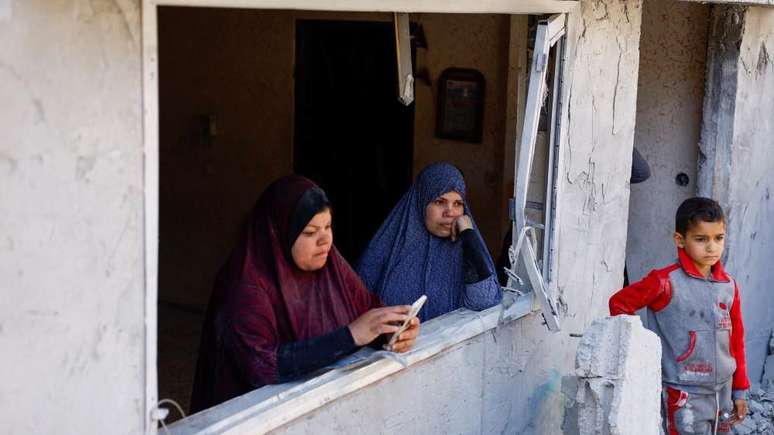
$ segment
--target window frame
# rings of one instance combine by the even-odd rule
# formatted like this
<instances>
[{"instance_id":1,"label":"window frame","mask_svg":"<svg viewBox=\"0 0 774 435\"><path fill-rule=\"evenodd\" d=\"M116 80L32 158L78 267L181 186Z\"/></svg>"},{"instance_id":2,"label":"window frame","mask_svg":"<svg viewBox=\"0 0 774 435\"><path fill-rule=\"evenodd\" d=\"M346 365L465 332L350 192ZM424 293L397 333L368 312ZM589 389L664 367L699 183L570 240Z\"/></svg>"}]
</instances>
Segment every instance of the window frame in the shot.
<instances>
[{"instance_id":1,"label":"window frame","mask_svg":"<svg viewBox=\"0 0 774 435\"><path fill-rule=\"evenodd\" d=\"M145 294L144 313L145 337L144 384L144 422L146 435L158 433L157 423L162 414L158 409L157 332L158 322L157 303L158 297L159 209L159 99L158 76L158 6L183 6L257 9L271 10L275 9L356 12L510 14L529 15L555 13L563 17L579 4L579 0L524 0L517 2L510 0L493 0L485 3L463 0L338 0L330 2L320 2L316 0L141 0L143 141L144 157L143 161L144 201L143 205L144 259L144 286ZM500 316L500 321L514 319L530 313L532 304L525 298L519 298L514 305ZM564 29L564 19L560 28Z\"/></svg>"},{"instance_id":2,"label":"window frame","mask_svg":"<svg viewBox=\"0 0 774 435\"><path fill-rule=\"evenodd\" d=\"M558 307L549 290L549 284L554 275L554 267L557 249L555 234L556 230L557 178L560 150L562 80L563 76L566 32L566 14L557 14L538 21L532 60L529 72L530 76L520 145L515 170L514 192L509 209L512 222L512 237L509 255L511 262L506 290L529 289L527 292L516 290L519 295L516 301L530 300L534 303L522 303L521 315L525 315L537 308L541 310L548 329L555 332L561 330ZM556 47L555 55L550 130L548 148L548 169L546 175L546 199L544 209L543 268L538 268L534 231L534 227L528 224L526 213L529 183L534 159L540 112L545 102L543 98L547 89L546 79L552 47ZM521 266L525 270L529 284L524 286L523 280L518 274Z\"/></svg>"}]
</instances>

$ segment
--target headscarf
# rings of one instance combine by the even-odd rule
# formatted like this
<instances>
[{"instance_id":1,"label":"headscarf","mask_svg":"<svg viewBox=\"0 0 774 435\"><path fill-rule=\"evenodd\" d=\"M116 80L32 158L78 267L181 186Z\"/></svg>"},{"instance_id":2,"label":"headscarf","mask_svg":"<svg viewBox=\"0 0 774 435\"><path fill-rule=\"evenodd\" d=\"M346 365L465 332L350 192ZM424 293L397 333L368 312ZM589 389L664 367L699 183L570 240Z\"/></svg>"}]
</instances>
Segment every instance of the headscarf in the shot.
<instances>
[{"instance_id":1,"label":"headscarf","mask_svg":"<svg viewBox=\"0 0 774 435\"><path fill-rule=\"evenodd\" d=\"M264 385L278 382L277 351L281 344L304 340L324 335L350 323L364 312L381 304L377 297L370 292L333 245L323 268L315 271L303 271L295 265L290 251L295 239L313 216L327 206L327 199L321 189L308 179L292 175L278 180L268 187L255 205L241 242L218 273L204 324L191 405L193 412L204 409Z\"/></svg>"},{"instance_id":2,"label":"headscarf","mask_svg":"<svg viewBox=\"0 0 774 435\"><path fill-rule=\"evenodd\" d=\"M388 305L410 304L423 294L429 296L419 317L424 321L461 307L465 285L463 274L463 247L461 241L452 242L450 238L440 238L431 234L425 227L425 209L430 202L448 192L456 192L465 200L465 183L461 172L453 165L442 161L428 166L419 173L415 182L393 209L367 247L356 268L366 285ZM470 216L470 212L466 204L464 213ZM480 236L474 223L474 231Z\"/></svg>"}]
</instances>

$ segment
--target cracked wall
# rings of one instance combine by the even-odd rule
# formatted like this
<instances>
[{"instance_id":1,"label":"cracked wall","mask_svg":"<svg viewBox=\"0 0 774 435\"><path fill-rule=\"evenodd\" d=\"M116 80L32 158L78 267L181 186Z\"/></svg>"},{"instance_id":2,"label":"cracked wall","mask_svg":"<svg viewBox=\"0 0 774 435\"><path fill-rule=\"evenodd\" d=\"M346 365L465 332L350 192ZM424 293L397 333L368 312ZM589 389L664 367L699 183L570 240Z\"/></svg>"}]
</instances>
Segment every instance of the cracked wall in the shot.
<instances>
[{"instance_id":1,"label":"cracked wall","mask_svg":"<svg viewBox=\"0 0 774 435\"><path fill-rule=\"evenodd\" d=\"M115 433L139 433L143 431L144 371L143 209L141 73L139 1L57 1L0 1L0 127L4 133L0 141L0 344L4 356L0 361L0 410L0 433L98 433L108 427Z\"/></svg>"},{"instance_id":2,"label":"cracked wall","mask_svg":"<svg viewBox=\"0 0 774 435\"><path fill-rule=\"evenodd\" d=\"M774 110L774 56L774 10L758 7L717 6L713 10L709 58L712 62L708 70L707 97L702 139L706 138L708 162L699 168L705 182L701 192L714 196L724 206L727 216L726 267L740 286L746 334L748 371L752 382L759 382L774 317L774 307L771 303L770 279L767 274L774 251L774 229L770 226L774 215L774 201L771 197L774 185L771 169L774 165L774 155L771 151L774 134L774 125L771 114Z\"/></svg>"},{"instance_id":3,"label":"cracked wall","mask_svg":"<svg viewBox=\"0 0 774 435\"><path fill-rule=\"evenodd\" d=\"M566 309L561 334L547 333L538 316L525 320L519 335L533 338L535 345L526 343L522 350L532 361L525 373L525 382L519 388L513 415L534 415L551 417L535 419L535 433L558 433L560 417L552 413L560 413L566 397L555 389L542 396L536 394L548 380L559 382L552 374L567 373L572 370L577 339L568 334L582 332L594 319L607 315L607 298L622 284L629 196L628 183L634 134L642 2L638 0L621 1L582 1L578 10L569 15L567 60L561 138L564 151L559 167L557 215L557 282L551 285Z\"/></svg>"},{"instance_id":4,"label":"cracked wall","mask_svg":"<svg viewBox=\"0 0 774 435\"><path fill-rule=\"evenodd\" d=\"M742 304L745 322L749 372L752 381L758 382L766 354L768 340L774 320L774 306L771 302L771 280L768 274L774 254L774 229L771 224L774 219L774 199L770 198L774 190L774 155L771 151L774 144L774 98L774 17L774 10L760 7L752 7L747 10L745 21L745 29L740 48L740 68L737 85L736 118L734 133L731 176L729 186L729 200L726 204L729 216L729 243L728 268L738 281L742 291Z\"/></svg>"}]
</instances>

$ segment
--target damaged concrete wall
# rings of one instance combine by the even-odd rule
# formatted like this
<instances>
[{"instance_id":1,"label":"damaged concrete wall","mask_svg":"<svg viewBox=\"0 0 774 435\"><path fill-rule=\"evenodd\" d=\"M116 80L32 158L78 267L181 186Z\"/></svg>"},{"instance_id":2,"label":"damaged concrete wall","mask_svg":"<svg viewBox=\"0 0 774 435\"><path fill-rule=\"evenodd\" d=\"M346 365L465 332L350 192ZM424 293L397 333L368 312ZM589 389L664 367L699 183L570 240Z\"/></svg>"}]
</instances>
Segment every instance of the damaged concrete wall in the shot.
<instances>
[{"instance_id":1,"label":"damaged concrete wall","mask_svg":"<svg viewBox=\"0 0 774 435\"><path fill-rule=\"evenodd\" d=\"M486 332L411 367L329 403L270 433L283 434L305 434L318 433L320 428L328 428L339 434L381 433L398 434L539 434L578 433L560 427L563 403L558 403L555 412L538 414L534 412L516 413L510 403L519 397L513 393L515 386L524 381L523 376L537 362L518 357L521 338L517 321ZM660 342L657 336L644 328L637 316L618 316L597 320L586 331L578 352L575 374L580 380L579 394L567 397L567 401L578 400L581 411L580 434L658 434L660 417ZM560 388L558 380L540 387L547 394ZM173 427L173 433L190 433L191 428ZM540 421L550 418L558 420L554 422ZM449 378L448 373L454 373L453 380Z\"/></svg>"},{"instance_id":2,"label":"damaged concrete wall","mask_svg":"<svg viewBox=\"0 0 774 435\"><path fill-rule=\"evenodd\" d=\"M707 162L699 168L704 184L700 191L719 200L725 208L728 220L726 249L727 269L740 285L746 334L748 369L752 382L759 381L767 351L767 345L774 319L774 307L771 303L771 281L768 273L774 252L774 229L771 225L774 214L774 177L771 170L774 165L774 155L771 151L774 141L774 125L771 114L774 110L774 43L774 10L760 7L743 8L739 7L717 6L713 8L708 63L707 100L705 104L705 119L702 135L704 152L708 157Z\"/></svg>"},{"instance_id":3,"label":"damaged concrete wall","mask_svg":"<svg viewBox=\"0 0 774 435\"><path fill-rule=\"evenodd\" d=\"M557 280L550 284L565 312L561 334L552 334L546 331L539 316L529 317L520 322L515 334L517 350L513 356L525 366L516 383L510 410L514 416L531 415L530 422L520 422L518 433L559 433L566 398L559 390L562 375L572 371L577 340L567 334L582 332L591 321L607 314L607 299L622 284L629 196L628 182L634 133L642 3L638 0L612 1L581 1L580 8L569 15L568 49L563 104L561 142L563 153L559 165L557 213Z\"/></svg>"},{"instance_id":4,"label":"damaged concrete wall","mask_svg":"<svg viewBox=\"0 0 774 435\"><path fill-rule=\"evenodd\" d=\"M675 259L675 251L671 236L674 230L674 212L682 201L696 194L698 144L701 124L708 26L709 6L671 0L647 0L643 6L642 33L640 44L640 59L635 136L635 145L649 164L652 177L643 183L631 185L627 255L627 271L632 282L644 277L650 270L670 264ZM676 183L676 176L681 173L687 174L689 182L684 186Z\"/></svg>"},{"instance_id":5,"label":"damaged concrete wall","mask_svg":"<svg viewBox=\"0 0 774 435\"><path fill-rule=\"evenodd\" d=\"M752 381L757 382L761 373L771 329L774 325L774 306L771 302L771 280L768 274L774 254L774 229L771 224L774 219L774 199L770 198L774 190L774 155L771 151L774 146L774 65L774 9L752 7L747 10L744 20L744 32L740 49L734 134L728 200L725 204L729 214L729 232L728 269L738 281L742 291L742 304L745 321L749 371Z\"/></svg>"},{"instance_id":6,"label":"damaged concrete wall","mask_svg":"<svg viewBox=\"0 0 774 435\"><path fill-rule=\"evenodd\" d=\"M143 206L140 5L138 0L112 1L0 1L0 153L0 346L3 356L0 360L0 433L103 433L107 427L114 433L136 434L143 431L145 379L144 364Z\"/></svg>"}]
</instances>

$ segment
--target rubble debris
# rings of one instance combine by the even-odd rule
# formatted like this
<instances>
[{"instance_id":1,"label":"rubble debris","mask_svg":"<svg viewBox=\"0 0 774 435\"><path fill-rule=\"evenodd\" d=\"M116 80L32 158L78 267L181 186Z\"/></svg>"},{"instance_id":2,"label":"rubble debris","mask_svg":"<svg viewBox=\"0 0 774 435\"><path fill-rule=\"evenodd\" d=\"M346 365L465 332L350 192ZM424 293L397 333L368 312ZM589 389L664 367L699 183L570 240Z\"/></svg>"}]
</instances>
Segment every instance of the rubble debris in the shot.
<instances>
[{"instance_id":1,"label":"rubble debris","mask_svg":"<svg viewBox=\"0 0 774 435\"><path fill-rule=\"evenodd\" d=\"M576 354L576 374L578 378L577 396L578 426L580 434L625 434L659 435L660 417L661 371L661 343L656 335L643 327L638 316L615 316L595 321L584 333Z\"/></svg>"},{"instance_id":2,"label":"rubble debris","mask_svg":"<svg viewBox=\"0 0 774 435\"><path fill-rule=\"evenodd\" d=\"M741 422L735 425L732 432L739 435L758 434L774 434L774 388L768 391L758 388L752 391L748 398L748 416Z\"/></svg>"},{"instance_id":3,"label":"rubble debris","mask_svg":"<svg viewBox=\"0 0 774 435\"><path fill-rule=\"evenodd\" d=\"M774 335L773 333L769 343L769 354L765 362L764 371L759 387L751 389L751 392L748 398L748 407L749 411L746 419L734 426L733 433L740 435L757 434L774 434Z\"/></svg>"}]
</instances>

